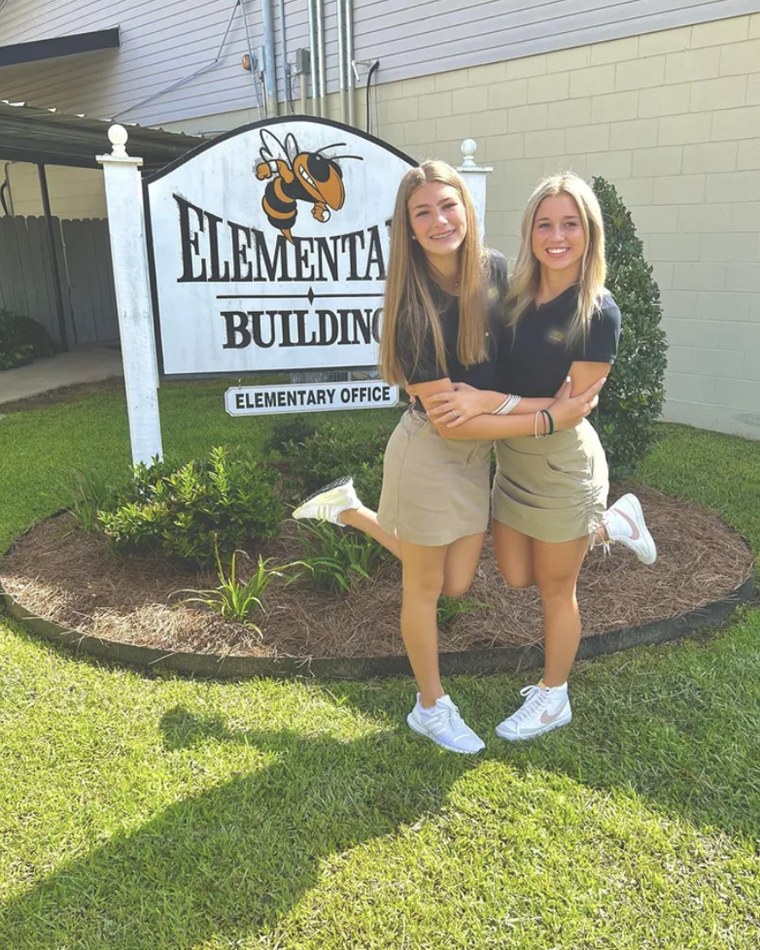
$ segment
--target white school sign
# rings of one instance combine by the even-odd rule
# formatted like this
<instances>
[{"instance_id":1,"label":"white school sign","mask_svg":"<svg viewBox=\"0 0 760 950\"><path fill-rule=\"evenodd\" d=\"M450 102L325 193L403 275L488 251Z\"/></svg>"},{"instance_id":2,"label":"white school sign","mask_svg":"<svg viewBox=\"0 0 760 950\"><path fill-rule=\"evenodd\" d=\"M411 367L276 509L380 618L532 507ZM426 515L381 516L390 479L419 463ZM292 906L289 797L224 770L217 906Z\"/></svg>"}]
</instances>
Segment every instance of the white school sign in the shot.
<instances>
[{"instance_id":1,"label":"white school sign","mask_svg":"<svg viewBox=\"0 0 760 950\"><path fill-rule=\"evenodd\" d=\"M215 373L376 366L389 241L389 225L398 183L415 161L394 149L362 133L328 122L305 118L275 120L239 129L199 148L151 178L146 188L164 371L168 374Z\"/></svg>"},{"instance_id":2,"label":"white school sign","mask_svg":"<svg viewBox=\"0 0 760 950\"><path fill-rule=\"evenodd\" d=\"M244 374L261 372L374 367L377 363L389 245L389 225L399 181L416 161L378 139L330 120L290 117L260 122L229 132L195 149L141 183L141 159L126 154L127 132L117 124L108 131L113 153L99 156L104 172L133 461L147 462L162 453L157 394L158 376L154 320L157 325L165 374ZM392 405L398 400L394 387L374 382L310 386L232 388L225 395L226 411L236 415ZM475 142L465 139L460 172L468 178L482 233L487 169L474 164Z\"/></svg>"}]
</instances>

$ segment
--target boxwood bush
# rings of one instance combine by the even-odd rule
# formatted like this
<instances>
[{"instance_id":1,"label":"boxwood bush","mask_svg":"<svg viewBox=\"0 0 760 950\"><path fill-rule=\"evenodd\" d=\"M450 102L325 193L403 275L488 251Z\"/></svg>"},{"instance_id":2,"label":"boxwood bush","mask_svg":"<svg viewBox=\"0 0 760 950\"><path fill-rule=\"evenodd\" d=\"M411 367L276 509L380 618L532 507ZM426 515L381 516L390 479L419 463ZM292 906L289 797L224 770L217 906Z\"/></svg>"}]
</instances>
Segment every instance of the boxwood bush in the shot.
<instances>
[{"instance_id":1,"label":"boxwood bush","mask_svg":"<svg viewBox=\"0 0 760 950\"><path fill-rule=\"evenodd\" d=\"M156 461L150 466L139 464L133 468L134 478L109 509L98 512L98 518L114 548L121 551L159 550L168 556L191 560L201 564L213 563L218 549L219 556L226 557L243 545L271 538L278 534L286 511L277 491L278 472L238 450L214 447L206 459L195 459L180 464L169 461Z\"/></svg>"},{"instance_id":2,"label":"boxwood bush","mask_svg":"<svg viewBox=\"0 0 760 950\"><path fill-rule=\"evenodd\" d=\"M391 421L386 425L371 429L357 428L346 422L323 422L317 430L298 438L291 438L280 441L277 450L289 481L288 500L294 504L304 496L342 475L352 475L361 502L375 509L379 501L383 469L383 454L395 421Z\"/></svg>"},{"instance_id":3,"label":"boxwood bush","mask_svg":"<svg viewBox=\"0 0 760 950\"><path fill-rule=\"evenodd\" d=\"M660 291L652 275L652 268L644 258L642 242L637 236L631 216L613 186L601 177L596 177L591 184L600 203L604 220L607 254L607 286L619 306L622 316L622 328L616 363L601 394L599 407L592 418L605 449L612 474L617 478L631 473L650 447L656 437L656 423L663 406L667 343L661 325Z\"/></svg>"},{"instance_id":4,"label":"boxwood bush","mask_svg":"<svg viewBox=\"0 0 760 950\"><path fill-rule=\"evenodd\" d=\"M0 370L9 369L23 364L35 358L53 355L58 348L43 326L31 318L17 314L5 308L0 308Z\"/></svg>"}]
</instances>

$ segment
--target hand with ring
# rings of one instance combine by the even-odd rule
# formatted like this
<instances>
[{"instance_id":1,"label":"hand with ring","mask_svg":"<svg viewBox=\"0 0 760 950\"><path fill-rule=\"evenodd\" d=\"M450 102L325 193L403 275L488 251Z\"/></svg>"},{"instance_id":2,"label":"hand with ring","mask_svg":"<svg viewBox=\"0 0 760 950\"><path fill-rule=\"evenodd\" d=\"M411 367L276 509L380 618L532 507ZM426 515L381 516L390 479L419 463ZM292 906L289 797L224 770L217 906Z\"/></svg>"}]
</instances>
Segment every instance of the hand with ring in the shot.
<instances>
[{"instance_id":1,"label":"hand with ring","mask_svg":"<svg viewBox=\"0 0 760 950\"><path fill-rule=\"evenodd\" d=\"M447 426L456 427L479 415L491 413L494 394L485 394L480 390L463 383L453 383L453 391L438 393L427 398L428 416L434 421L445 422Z\"/></svg>"}]
</instances>

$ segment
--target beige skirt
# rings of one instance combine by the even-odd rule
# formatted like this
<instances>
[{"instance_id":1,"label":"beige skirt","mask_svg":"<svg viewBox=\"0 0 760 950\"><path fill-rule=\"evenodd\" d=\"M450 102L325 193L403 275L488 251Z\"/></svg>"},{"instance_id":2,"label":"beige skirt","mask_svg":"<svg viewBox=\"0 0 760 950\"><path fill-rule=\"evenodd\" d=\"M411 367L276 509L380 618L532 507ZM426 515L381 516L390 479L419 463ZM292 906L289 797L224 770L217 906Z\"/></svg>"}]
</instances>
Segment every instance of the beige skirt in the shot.
<instances>
[{"instance_id":1,"label":"beige skirt","mask_svg":"<svg viewBox=\"0 0 760 950\"><path fill-rule=\"evenodd\" d=\"M587 536L601 526L609 489L608 470L605 454L595 429L585 420L573 429L557 432L545 438L522 437L496 442L497 469L492 492L493 517L498 521L530 537L547 542L564 542Z\"/></svg>"},{"instance_id":2,"label":"beige skirt","mask_svg":"<svg viewBox=\"0 0 760 950\"><path fill-rule=\"evenodd\" d=\"M492 443L488 441L449 440L442 437L424 415L410 408L404 414L389 440L384 457L383 481L377 519L384 529L404 541L425 546L440 546L449 544L462 537L484 532L488 526L490 463Z\"/></svg>"}]
</instances>

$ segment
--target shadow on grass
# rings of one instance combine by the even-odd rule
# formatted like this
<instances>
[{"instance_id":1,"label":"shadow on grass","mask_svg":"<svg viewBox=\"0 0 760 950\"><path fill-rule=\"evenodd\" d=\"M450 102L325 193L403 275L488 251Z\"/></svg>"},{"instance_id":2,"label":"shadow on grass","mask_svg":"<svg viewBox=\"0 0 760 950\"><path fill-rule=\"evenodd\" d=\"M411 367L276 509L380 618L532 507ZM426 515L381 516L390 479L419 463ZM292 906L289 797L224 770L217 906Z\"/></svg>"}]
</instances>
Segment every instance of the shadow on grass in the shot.
<instances>
[{"instance_id":1,"label":"shadow on grass","mask_svg":"<svg viewBox=\"0 0 760 950\"><path fill-rule=\"evenodd\" d=\"M194 946L214 937L232 941L276 922L317 882L321 861L440 809L451 783L470 766L471 760L447 754L405 733L381 733L351 741L290 732L230 731L221 717L200 718L181 707L167 712L160 723L167 752L181 754L201 743L241 743L264 754L261 768L170 806L131 834L123 835L60 868L4 908L0 916L0 943L16 950L61 947L180 948ZM393 768L403 758L404 769Z\"/></svg>"}]
</instances>

